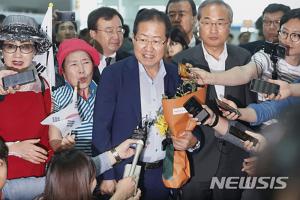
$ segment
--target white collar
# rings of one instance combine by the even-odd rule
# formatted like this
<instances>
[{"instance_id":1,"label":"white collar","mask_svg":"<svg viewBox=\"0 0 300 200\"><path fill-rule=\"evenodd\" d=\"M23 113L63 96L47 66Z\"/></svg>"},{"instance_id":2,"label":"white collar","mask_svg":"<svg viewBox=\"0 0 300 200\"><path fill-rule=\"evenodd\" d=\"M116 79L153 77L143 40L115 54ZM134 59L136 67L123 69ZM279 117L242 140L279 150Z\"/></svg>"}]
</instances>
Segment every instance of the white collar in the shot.
<instances>
[{"instance_id":1,"label":"white collar","mask_svg":"<svg viewBox=\"0 0 300 200\"><path fill-rule=\"evenodd\" d=\"M190 48L196 46L196 37L195 39L194 34L191 39L189 44L188 45Z\"/></svg>"},{"instance_id":2,"label":"white collar","mask_svg":"<svg viewBox=\"0 0 300 200\"><path fill-rule=\"evenodd\" d=\"M154 77L154 81L158 76L163 75L161 76L165 76L166 73L165 66L162 58L160 61L160 63L159 70L155 78ZM139 62L138 61L139 71L140 74L143 73L147 74L148 77L150 78L148 75L143 65Z\"/></svg>"},{"instance_id":3,"label":"white collar","mask_svg":"<svg viewBox=\"0 0 300 200\"><path fill-rule=\"evenodd\" d=\"M201 44L202 46L205 59L208 60L212 59L221 61L222 60L226 60L227 56L228 56L227 47L226 43L224 43L224 47L223 50L218 59L214 58L213 56L208 53L204 46L203 41Z\"/></svg>"}]
</instances>

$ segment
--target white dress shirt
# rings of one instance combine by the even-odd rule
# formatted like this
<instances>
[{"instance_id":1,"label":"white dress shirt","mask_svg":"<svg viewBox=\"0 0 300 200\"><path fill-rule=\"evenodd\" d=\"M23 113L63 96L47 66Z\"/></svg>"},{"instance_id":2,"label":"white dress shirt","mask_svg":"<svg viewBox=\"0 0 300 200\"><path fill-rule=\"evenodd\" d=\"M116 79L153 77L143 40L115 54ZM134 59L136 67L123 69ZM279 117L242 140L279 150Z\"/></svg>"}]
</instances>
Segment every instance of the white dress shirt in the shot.
<instances>
[{"instance_id":1,"label":"white dress shirt","mask_svg":"<svg viewBox=\"0 0 300 200\"><path fill-rule=\"evenodd\" d=\"M202 46L205 59L207 62L211 72L220 72L225 71L225 63L228 56L226 42L224 45L224 49L222 53L220 55L218 59L216 59L211 55L209 54L202 43ZM214 85L217 95L217 96L219 99L223 97L224 97L225 90L225 86L221 85Z\"/></svg>"},{"instance_id":2,"label":"white dress shirt","mask_svg":"<svg viewBox=\"0 0 300 200\"><path fill-rule=\"evenodd\" d=\"M190 43L188 45L189 48L191 48L195 46L196 46L196 39L194 35L193 36L191 39Z\"/></svg>"}]
</instances>

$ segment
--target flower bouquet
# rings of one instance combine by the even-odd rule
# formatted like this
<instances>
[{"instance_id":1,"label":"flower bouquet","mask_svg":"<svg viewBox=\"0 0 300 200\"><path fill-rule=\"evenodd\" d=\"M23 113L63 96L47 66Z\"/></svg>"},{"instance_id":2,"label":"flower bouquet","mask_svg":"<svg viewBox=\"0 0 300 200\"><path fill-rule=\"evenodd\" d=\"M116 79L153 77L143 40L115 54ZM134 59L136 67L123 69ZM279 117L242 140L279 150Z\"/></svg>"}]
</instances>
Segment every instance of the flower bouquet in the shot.
<instances>
[{"instance_id":1,"label":"flower bouquet","mask_svg":"<svg viewBox=\"0 0 300 200\"><path fill-rule=\"evenodd\" d=\"M159 130L167 132L173 136L176 137L184 131L191 131L196 127L196 122L191 119L188 114L183 105L187 100L193 96L202 104L205 104L207 86L202 86L198 85L196 81L192 79L184 80L181 85L177 88L176 95L171 98L165 98L162 100L163 114L164 119L167 125L167 128L163 128L165 127L162 122L158 123L159 121L163 121L159 117L155 124ZM185 184L189 180L190 176L190 168L189 161L187 156L186 151L179 151L175 150L171 142L167 142L166 149L166 156L164 160L163 167L163 181L165 186L169 188L179 188ZM179 64L179 73L181 77L186 78L189 72L186 72L191 65L189 64ZM156 125L160 123L160 126Z\"/></svg>"}]
</instances>

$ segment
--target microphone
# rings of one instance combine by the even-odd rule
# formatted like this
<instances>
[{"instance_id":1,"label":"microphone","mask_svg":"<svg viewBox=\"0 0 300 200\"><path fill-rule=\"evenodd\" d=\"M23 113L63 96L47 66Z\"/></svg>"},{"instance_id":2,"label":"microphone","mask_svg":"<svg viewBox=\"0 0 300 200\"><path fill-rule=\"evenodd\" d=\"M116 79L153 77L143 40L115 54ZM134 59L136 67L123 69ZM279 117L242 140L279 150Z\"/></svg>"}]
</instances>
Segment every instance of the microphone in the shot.
<instances>
[{"instance_id":1,"label":"microphone","mask_svg":"<svg viewBox=\"0 0 300 200\"><path fill-rule=\"evenodd\" d=\"M144 144L143 140L138 140L137 142L135 155L133 161L129 172L129 176L133 176L138 160L141 152L142 152L144 145Z\"/></svg>"}]
</instances>

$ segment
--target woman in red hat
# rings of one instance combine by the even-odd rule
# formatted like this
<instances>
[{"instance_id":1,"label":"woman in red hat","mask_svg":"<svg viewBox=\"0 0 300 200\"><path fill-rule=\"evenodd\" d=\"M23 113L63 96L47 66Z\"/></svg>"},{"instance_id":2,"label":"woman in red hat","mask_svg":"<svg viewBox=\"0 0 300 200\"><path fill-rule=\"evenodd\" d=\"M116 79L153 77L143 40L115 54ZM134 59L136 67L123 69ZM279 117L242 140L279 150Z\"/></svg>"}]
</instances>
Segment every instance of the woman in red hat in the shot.
<instances>
[{"instance_id":1,"label":"woman in red hat","mask_svg":"<svg viewBox=\"0 0 300 200\"><path fill-rule=\"evenodd\" d=\"M92 156L92 152L91 148L92 144L93 116L97 85L93 80L93 71L98 69L100 58L98 51L83 40L74 38L72 39L66 39L60 44L57 55L59 73L65 78L65 85L60 87L53 92L52 96L54 112L57 112L67 107L72 102L73 98L74 89L77 88L78 92L77 104L78 110L81 120L81 125L73 130L67 135L63 137L61 131L56 127L50 124L49 131L50 144L57 155L63 149L71 149L74 145L75 149L80 150L90 157ZM46 179L45 199L59 199L59 195L63 197L65 193L69 193L67 187L73 184L75 185L70 188L76 188L78 183L74 179L64 180L60 179L66 184L58 184L58 181L50 183L53 178L48 172ZM133 180L126 178L121 180L113 199L126 199L132 195L134 187ZM126 158L132 155L132 149L131 150L127 148L126 152L131 152L124 156L124 151L117 147L107 153L107 159L102 159L101 168L104 168L105 165L112 165L118 160L111 152L115 151L122 158ZM92 191L95 189L95 173L89 181L90 181ZM129 147L129 142L133 143L133 140L127 140L118 146L125 146ZM73 167L74 171L78 171L76 162L69 162ZM137 199L140 197L140 189L134 198ZM77 192L81 193L83 189L78 188ZM77 152L75 151L69 150L72 152ZM74 194L74 200L76 195Z\"/></svg>"},{"instance_id":2,"label":"woman in red hat","mask_svg":"<svg viewBox=\"0 0 300 200\"><path fill-rule=\"evenodd\" d=\"M49 134L50 144L55 151L61 148L68 148L73 146L91 156L91 146L93 122L93 113L97 84L92 79L94 70L99 64L100 60L100 56L97 50L81 39L72 38L74 39L66 39L60 44L57 55L59 74L63 76L65 80L65 85L60 87L54 91L52 95L54 112L60 111L71 103L73 95L74 88L77 87L79 96L77 102L78 110L81 120L81 125L72 131L69 135L62 137L62 134L59 129L52 125L50 125Z\"/></svg>"}]
</instances>

